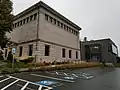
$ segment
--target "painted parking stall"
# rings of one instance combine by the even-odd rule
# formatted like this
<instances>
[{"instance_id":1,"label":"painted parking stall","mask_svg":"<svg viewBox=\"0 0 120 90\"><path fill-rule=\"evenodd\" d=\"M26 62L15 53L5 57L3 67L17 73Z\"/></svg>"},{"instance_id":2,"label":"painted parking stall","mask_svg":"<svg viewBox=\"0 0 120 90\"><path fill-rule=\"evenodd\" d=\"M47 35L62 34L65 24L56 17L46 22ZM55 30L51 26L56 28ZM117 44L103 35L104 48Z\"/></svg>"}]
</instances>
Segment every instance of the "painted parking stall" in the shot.
<instances>
[{"instance_id":1,"label":"painted parking stall","mask_svg":"<svg viewBox=\"0 0 120 90\"><path fill-rule=\"evenodd\" d=\"M6 76L0 76L0 90L53 90L53 88L51 87L47 87L49 86L42 85L35 83L25 80L21 79L8 75Z\"/></svg>"}]
</instances>

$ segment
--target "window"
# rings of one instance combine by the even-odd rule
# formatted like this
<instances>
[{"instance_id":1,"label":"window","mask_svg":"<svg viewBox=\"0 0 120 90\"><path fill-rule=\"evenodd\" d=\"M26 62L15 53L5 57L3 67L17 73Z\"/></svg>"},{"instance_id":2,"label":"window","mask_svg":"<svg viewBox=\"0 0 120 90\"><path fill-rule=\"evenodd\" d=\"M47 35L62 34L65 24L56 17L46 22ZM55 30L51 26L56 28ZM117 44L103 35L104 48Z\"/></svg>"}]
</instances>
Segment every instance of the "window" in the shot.
<instances>
[{"instance_id":1,"label":"window","mask_svg":"<svg viewBox=\"0 0 120 90\"><path fill-rule=\"evenodd\" d=\"M73 30L73 34L75 35L75 30Z\"/></svg>"},{"instance_id":2,"label":"window","mask_svg":"<svg viewBox=\"0 0 120 90\"><path fill-rule=\"evenodd\" d=\"M66 30L66 25L64 25L64 29Z\"/></svg>"},{"instance_id":3,"label":"window","mask_svg":"<svg viewBox=\"0 0 120 90\"><path fill-rule=\"evenodd\" d=\"M17 23L15 23L15 29L17 27Z\"/></svg>"},{"instance_id":4,"label":"window","mask_svg":"<svg viewBox=\"0 0 120 90\"><path fill-rule=\"evenodd\" d=\"M61 28L63 28L63 23L61 23Z\"/></svg>"},{"instance_id":5,"label":"window","mask_svg":"<svg viewBox=\"0 0 120 90\"><path fill-rule=\"evenodd\" d=\"M54 19L54 24L56 24L56 19Z\"/></svg>"},{"instance_id":6,"label":"window","mask_svg":"<svg viewBox=\"0 0 120 90\"><path fill-rule=\"evenodd\" d=\"M71 55L72 51L70 49L69 51L69 58L71 58Z\"/></svg>"},{"instance_id":7,"label":"window","mask_svg":"<svg viewBox=\"0 0 120 90\"><path fill-rule=\"evenodd\" d=\"M69 28L67 25L67 32Z\"/></svg>"},{"instance_id":8,"label":"window","mask_svg":"<svg viewBox=\"0 0 120 90\"><path fill-rule=\"evenodd\" d=\"M22 55L23 49L22 45L20 48L19 46L19 57L23 56Z\"/></svg>"},{"instance_id":9,"label":"window","mask_svg":"<svg viewBox=\"0 0 120 90\"><path fill-rule=\"evenodd\" d=\"M35 13L34 16L34 20L38 19L37 18L37 13Z\"/></svg>"},{"instance_id":10,"label":"window","mask_svg":"<svg viewBox=\"0 0 120 90\"><path fill-rule=\"evenodd\" d=\"M57 20L57 25L60 26L60 22L58 21Z\"/></svg>"},{"instance_id":11,"label":"window","mask_svg":"<svg viewBox=\"0 0 120 90\"><path fill-rule=\"evenodd\" d=\"M19 22L17 22L17 26L19 26Z\"/></svg>"},{"instance_id":12,"label":"window","mask_svg":"<svg viewBox=\"0 0 120 90\"><path fill-rule=\"evenodd\" d=\"M22 25L22 19L20 22L20 25Z\"/></svg>"},{"instance_id":13,"label":"window","mask_svg":"<svg viewBox=\"0 0 120 90\"><path fill-rule=\"evenodd\" d=\"M5 49L5 57L7 57L7 49Z\"/></svg>"},{"instance_id":14,"label":"window","mask_svg":"<svg viewBox=\"0 0 120 90\"><path fill-rule=\"evenodd\" d=\"M45 14L45 20L49 21L48 20L48 16L49 15Z\"/></svg>"},{"instance_id":15,"label":"window","mask_svg":"<svg viewBox=\"0 0 120 90\"><path fill-rule=\"evenodd\" d=\"M75 33L76 37L78 33L76 30Z\"/></svg>"},{"instance_id":16,"label":"window","mask_svg":"<svg viewBox=\"0 0 120 90\"><path fill-rule=\"evenodd\" d=\"M29 56L32 56L33 52L33 45L29 45Z\"/></svg>"},{"instance_id":17,"label":"window","mask_svg":"<svg viewBox=\"0 0 120 90\"><path fill-rule=\"evenodd\" d=\"M15 25L13 23L12 27L13 29Z\"/></svg>"},{"instance_id":18,"label":"window","mask_svg":"<svg viewBox=\"0 0 120 90\"><path fill-rule=\"evenodd\" d=\"M78 59L78 52L76 50L76 59Z\"/></svg>"},{"instance_id":19,"label":"window","mask_svg":"<svg viewBox=\"0 0 120 90\"><path fill-rule=\"evenodd\" d=\"M71 30L73 29L69 28L69 32L73 31Z\"/></svg>"},{"instance_id":20,"label":"window","mask_svg":"<svg viewBox=\"0 0 120 90\"><path fill-rule=\"evenodd\" d=\"M65 49L62 49L62 57L65 58Z\"/></svg>"},{"instance_id":21,"label":"window","mask_svg":"<svg viewBox=\"0 0 120 90\"><path fill-rule=\"evenodd\" d=\"M24 19L23 22L24 25L26 23L26 19Z\"/></svg>"},{"instance_id":22,"label":"window","mask_svg":"<svg viewBox=\"0 0 120 90\"><path fill-rule=\"evenodd\" d=\"M53 19L51 16L50 19L51 24Z\"/></svg>"},{"instance_id":23,"label":"window","mask_svg":"<svg viewBox=\"0 0 120 90\"><path fill-rule=\"evenodd\" d=\"M27 24L29 21L29 17L27 17Z\"/></svg>"},{"instance_id":24,"label":"window","mask_svg":"<svg viewBox=\"0 0 120 90\"><path fill-rule=\"evenodd\" d=\"M49 45L45 45L45 56L49 56L50 48L50 46Z\"/></svg>"},{"instance_id":25,"label":"window","mask_svg":"<svg viewBox=\"0 0 120 90\"><path fill-rule=\"evenodd\" d=\"M73 33L73 29L69 29L71 30L71 33Z\"/></svg>"},{"instance_id":26,"label":"window","mask_svg":"<svg viewBox=\"0 0 120 90\"><path fill-rule=\"evenodd\" d=\"M33 15L30 16L30 21L34 20L33 19Z\"/></svg>"}]
</instances>

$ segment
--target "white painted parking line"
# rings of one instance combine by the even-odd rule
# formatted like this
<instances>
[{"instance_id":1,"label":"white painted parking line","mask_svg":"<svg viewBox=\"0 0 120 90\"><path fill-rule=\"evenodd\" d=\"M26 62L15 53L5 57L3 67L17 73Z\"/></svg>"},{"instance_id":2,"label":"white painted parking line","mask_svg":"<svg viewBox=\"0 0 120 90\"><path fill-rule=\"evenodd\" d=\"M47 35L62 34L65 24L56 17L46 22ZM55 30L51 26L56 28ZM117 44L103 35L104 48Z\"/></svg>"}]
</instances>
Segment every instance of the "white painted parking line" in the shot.
<instances>
[{"instance_id":1,"label":"white painted parking line","mask_svg":"<svg viewBox=\"0 0 120 90\"><path fill-rule=\"evenodd\" d=\"M29 83L28 81L21 89L21 90L25 90L26 86L27 87Z\"/></svg>"},{"instance_id":2,"label":"white painted parking line","mask_svg":"<svg viewBox=\"0 0 120 90\"><path fill-rule=\"evenodd\" d=\"M15 81L9 84L0 90L5 90L6 89L12 85L19 81L20 80L15 80Z\"/></svg>"},{"instance_id":3,"label":"white painted parking line","mask_svg":"<svg viewBox=\"0 0 120 90\"><path fill-rule=\"evenodd\" d=\"M21 81L30 83L31 84L36 85L40 87L42 87L40 86L48 88L48 90L52 90L54 88L46 86L38 84L25 80L18 78L8 75L6 75L10 78L12 78L17 79ZM23 88L23 90L24 90L24 89Z\"/></svg>"},{"instance_id":4,"label":"white painted parking line","mask_svg":"<svg viewBox=\"0 0 120 90\"><path fill-rule=\"evenodd\" d=\"M58 72L55 73L58 75Z\"/></svg>"},{"instance_id":5,"label":"white painted parking line","mask_svg":"<svg viewBox=\"0 0 120 90\"><path fill-rule=\"evenodd\" d=\"M35 90L28 87L25 88L29 90ZM17 84L19 87L23 87L23 85Z\"/></svg>"},{"instance_id":6,"label":"white painted parking line","mask_svg":"<svg viewBox=\"0 0 120 90\"><path fill-rule=\"evenodd\" d=\"M73 83L71 82L75 82L74 81L62 79L53 77L40 75L35 74L31 74L31 75L40 77L52 79L62 81L69 82Z\"/></svg>"},{"instance_id":7,"label":"white painted parking line","mask_svg":"<svg viewBox=\"0 0 120 90\"><path fill-rule=\"evenodd\" d=\"M41 85L38 89L38 90L42 90L42 86Z\"/></svg>"},{"instance_id":8,"label":"white painted parking line","mask_svg":"<svg viewBox=\"0 0 120 90\"><path fill-rule=\"evenodd\" d=\"M0 83L5 81L11 78L12 77L7 77L9 78L6 78L0 81Z\"/></svg>"},{"instance_id":9,"label":"white painted parking line","mask_svg":"<svg viewBox=\"0 0 120 90\"><path fill-rule=\"evenodd\" d=\"M75 77L79 77L77 75L73 74L71 74Z\"/></svg>"},{"instance_id":10,"label":"white painted parking line","mask_svg":"<svg viewBox=\"0 0 120 90\"><path fill-rule=\"evenodd\" d=\"M65 76L69 76L65 73L64 74Z\"/></svg>"}]
</instances>

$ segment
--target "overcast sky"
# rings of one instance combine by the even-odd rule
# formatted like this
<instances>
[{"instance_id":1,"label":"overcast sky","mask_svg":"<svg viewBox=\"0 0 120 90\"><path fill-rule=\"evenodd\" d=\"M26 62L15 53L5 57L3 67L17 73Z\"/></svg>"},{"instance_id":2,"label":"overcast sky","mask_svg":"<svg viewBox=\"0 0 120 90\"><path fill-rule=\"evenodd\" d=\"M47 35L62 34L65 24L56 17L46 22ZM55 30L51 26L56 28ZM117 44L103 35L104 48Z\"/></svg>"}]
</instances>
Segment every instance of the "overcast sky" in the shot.
<instances>
[{"instance_id":1,"label":"overcast sky","mask_svg":"<svg viewBox=\"0 0 120 90\"><path fill-rule=\"evenodd\" d=\"M83 37L87 36L88 38L88 40L99 39L106 38L110 38L115 42L118 47L120 46L120 34L119 36L120 28L120 0L42 0L43 1L51 7L69 19L81 27L82 29L80 36L83 40ZM13 13L16 14L17 14L22 11L34 4L41 0L13 0L12 0L14 5L14 9Z\"/></svg>"}]
</instances>

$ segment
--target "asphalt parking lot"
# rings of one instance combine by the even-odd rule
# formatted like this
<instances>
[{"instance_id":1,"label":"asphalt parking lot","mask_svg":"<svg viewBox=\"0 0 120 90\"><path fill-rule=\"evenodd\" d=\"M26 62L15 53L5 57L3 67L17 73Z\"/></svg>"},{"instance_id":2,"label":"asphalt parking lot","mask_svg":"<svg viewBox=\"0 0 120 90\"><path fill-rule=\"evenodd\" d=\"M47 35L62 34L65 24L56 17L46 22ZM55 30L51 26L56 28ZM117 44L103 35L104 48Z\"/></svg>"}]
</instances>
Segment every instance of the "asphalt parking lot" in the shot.
<instances>
[{"instance_id":1,"label":"asphalt parking lot","mask_svg":"<svg viewBox=\"0 0 120 90\"><path fill-rule=\"evenodd\" d=\"M120 79L120 69L110 68L106 68L102 69L98 68L88 68L86 69L68 70L50 71L40 72L42 71L31 72L27 72L19 73L11 75L1 75L0 78L0 90L120 90L120 85L119 87Z\"/></svg>"}]
</instances>

